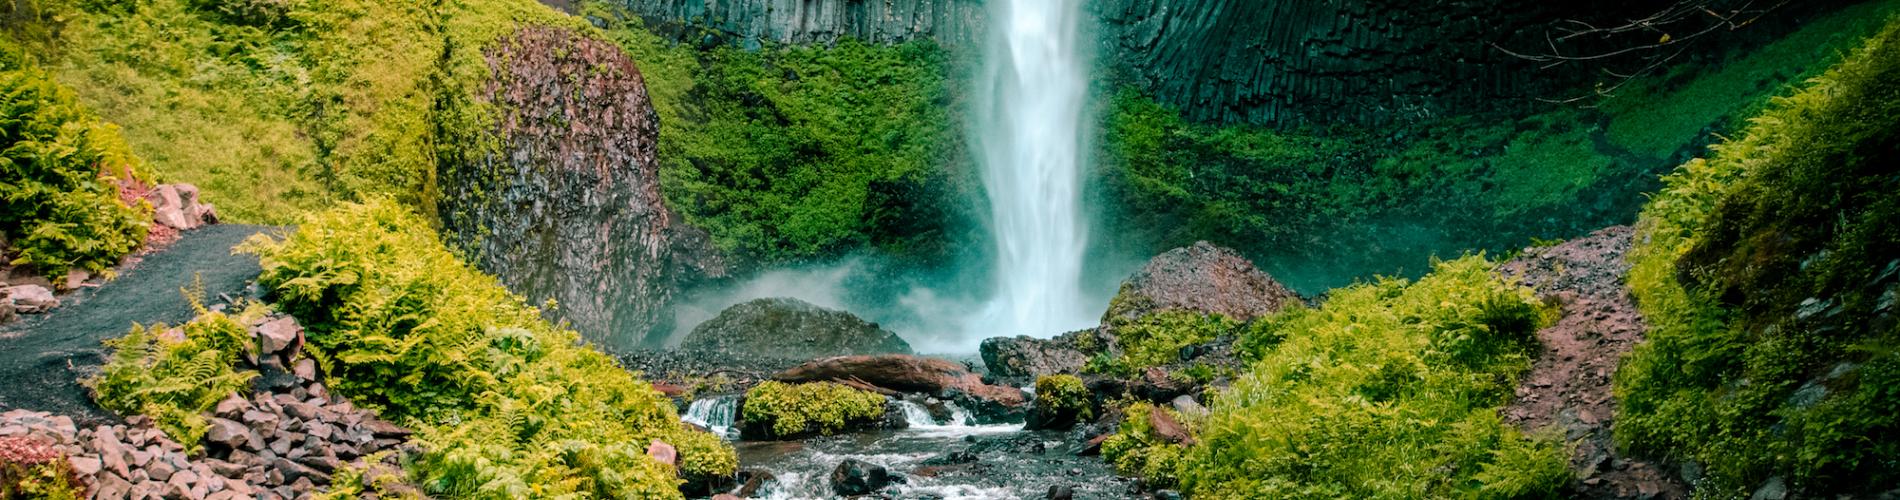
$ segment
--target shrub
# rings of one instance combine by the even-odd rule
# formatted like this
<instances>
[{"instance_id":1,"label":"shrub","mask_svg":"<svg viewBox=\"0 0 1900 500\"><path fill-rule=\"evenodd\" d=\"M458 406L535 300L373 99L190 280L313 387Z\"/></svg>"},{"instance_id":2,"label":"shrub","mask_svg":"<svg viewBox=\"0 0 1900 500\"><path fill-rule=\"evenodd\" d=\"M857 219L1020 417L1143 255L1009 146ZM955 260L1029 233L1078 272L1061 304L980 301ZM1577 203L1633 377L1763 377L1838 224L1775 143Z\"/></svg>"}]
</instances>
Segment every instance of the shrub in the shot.
<instances>
[{"instance_id":1,"label":"shrub","mask_svg":"<svg viewBox=\"0 0 1900 500\"><path fill-rule=\"evenodd\" d=\"M58 276L75 267L101 273L142 244L147 224L144 212L121 202L115 180L137 181L139 165L118 136L117 129L90 116L77 104L71 92L53 82L47 74L15 60L0 63L0 230L17 255L10 264L34 266L47 275Z\"/></svg>"},{"instance_id":2,"label":"shrub","mask_svg":"<svg viewBox=\"0 0 1900 500\"><path fill-rule=\"evenodd\" d=\"M1900 447L1892 444L1900 428L1892 416L1900 411L1900 358L1892 347L1900 338L1891 299L1900 287L1900 196L1900 46L1900 21L1888 26L1798 94L1779 100L1753 121L1738 139L1713 147L1710 158L1690 161L1665 179L1666 186L1643 210L1629 283L1650 328L1647 342L1634 350L1616 376L1618 442L1638 452L1701 464L1706 477L1698 489L1712 497L1745 496L1771 477L1781 476L1798 495L1823 497L1878 492L1899 480Z\"/></svg>"},{"instance_id":3,"label":"shrub","mask_svg":"<svg viewBox=\"0 0 1900 500\"><path fill-rule=\"evenodd\" d=\"M65 456L48 442L25 435L0 436L0 498L11 499L79 500L86 497L85 487Z\"/></svg>"},{"instance_id":4,"label":"shrub","mask_svg":"<svg viewBox=\"0 0 1900 500\"><path fill-rule=\"evenodd\" d=\"M1436 263L1432 272L1415 283L1390 278L1334 291L1319 309L1294 307L1267 317L1247 335L1273 334L1275 342L1243 342L1258 350L1245 355L1256 360L1231 389L1216 395L1211 414L1197 429L1198 444L1188 448L1171 471L1191 496L1213 498L1427 498L1472 497L1497 498L1551 496L1568 481L1565 451L1554 439L1527 439L1497 417L1496 409L1509 401L1518 375L1529 367L1527 343L1544 317L1528 290L1504 284L1481 257Z\"/></svg>"},{"instance_id":5,"label":"shrub","mask_svg":"<svg viewBox=\"0 0 1900 500\"><path fill-rule=\"evenodd\" d=\"M882 417L885 411L885 398L878 394L830 382L790 384L767 380L747 391L741 411L741 418L749 424L768 426L775 436L791 436L812 432L822 435L830 435L844 430L849 423L872 421Z\"/></svg>"},{"instance_id":6,"label":"shrub","mask_svg":"<svg viewBox=\"0 0 1900 500\"><path fill-rule=\"evenodd\" d=\"M1177 422L1188 424L1184 417L1170 409L1157 407L1147 402L1135 402L1124 407L1125 417L1114 434L1102 442L1101 455L1123 475L1141 477L1150 487L1165 488L1175 486L1178 465L1186 450L1182 445L1165 442L1155 432L1150 422L1151 413L1157 411L1167 412Z\"/></svg>"},{"instance_id":7,"label":"shrub","mask_svg":"<svg viewBox=\"0 0 1900 500\"><path fill-rule=\"evenodd\" d=\"M1085 369L1090 372L1125 376L1132 376L1149 367L1169 364L1180 360L1182 348L1208 343L1223 335L1229 335L1238 331L1241 324L1218 314L1206 314L1190 311L1171 310L1147 314L1130 320L1111 313L1108 327L1115 335L1116 343L1122 352L1120 357L1107 356L1106 351L1091 359Z\"/></svg>"},{"instance_id":8,"label":"shrub","mask_svg":"<svg viewBox=\"0 0 1900 500\"><path fill-rule=\"evenodd\" d=\"M1077 421L1084 421L1093 417L1093 406L1092 395L1078 376L1065 374L1039 376L1035 383L1035 405L1038 411L1053 415L1073 415Z\"/></svg>"},{"instance_id":9,"label":"shrub","mask_svg":"<svg viewBox=\"0 0 1900 500\"><path fill-rule=\"evenodd\" d=\"M431 495L453 498L498 498L579 494L603 497L677 497L679 480L666 467L643 454L648 443L657 438L679 449L681 472L689 476L726 476L737 468L733 452L716 437L681 425L670 401L607 356L581 343L576 333L549 324L521 298L452 256L422 218L387 201L346 205L312 216L281 241L260 236L246 243L245 250L259 254L264 270L259 280L283 311L295 315L306 328L307 349L325 369L334 390L390 419L413 426L428 453L416 462L413 473Z\"/></svg>"},{"instance_id":10,"label":"shrub","mask_svg":"<svg viewBox=\"0 0 1900 500\"><path fill-rule=\"evenodd\" d=\"M223 313L201 310L198 317L174 329L161 324L145 327L135 325L127 335L107 342L114 352L99 373L85 381L100 406L121 415L145 415L151 417L166 434L189 449L196 450L209 425L202 414L233 393L247 392L255 372L234 370L240 355L250 351L251 339L246 324L263 313L262 307L251 307L234 317Z\"/></svg>"}]
</instances>

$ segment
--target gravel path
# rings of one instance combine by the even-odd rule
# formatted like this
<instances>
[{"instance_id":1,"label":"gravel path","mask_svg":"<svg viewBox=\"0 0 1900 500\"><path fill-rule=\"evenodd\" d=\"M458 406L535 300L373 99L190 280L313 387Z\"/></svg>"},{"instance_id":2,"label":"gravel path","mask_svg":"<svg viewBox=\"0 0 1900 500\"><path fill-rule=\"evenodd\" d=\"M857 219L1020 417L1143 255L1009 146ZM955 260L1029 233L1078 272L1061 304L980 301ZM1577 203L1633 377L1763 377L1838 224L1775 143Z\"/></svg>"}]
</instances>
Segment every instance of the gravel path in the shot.
<instances>
[{"instance_id":1,"label":"gravel path","mask_svg":"<svg viewBox=\"0 0 1900 500\"><path fill-rule=\"evenodd\" d=\"M1542 348L1529 373L1521 379L1514 401L1500 412L1504 419L1528 431L1556 427L1573 446L1570 465L1578 480L1573 498L1687 498L1686 488L1657 464L1619 455L1612 440L1615 401L1612 392L1612 378L1623 355L1644 339L1645 324L1624 281L1630 265L1623 259L1630 249L1634 230L1627 226L1616 226L1552 247L1534 249L1504 264L1500 271L1563 305L1563 315L1557 323L1536 333Z\"/></svg>"},{"instance_id":2,"label":"gravel path","mask_svg":"<svg viewBox=\"0 0 1900 500\"><path fill-rule=\"evenodd\" d=\"M255 233L275 230L266 226L214 225L184 233L176 243L149 255L106 284L60 297L63 305L47 314L23 316L22 320L0 327L0 410L27 409L73 416L84 425L88 422L116 420L113 416L95 406L78 380L101 365L107 355L101 341L124 335L134 323L150 325L155 323L180 324L196 315L182 291L201 278L209 302L219 302L220 293L236 298L261 271L255 256L232 255L231 248Z\"/></svg>"}]
</instances>

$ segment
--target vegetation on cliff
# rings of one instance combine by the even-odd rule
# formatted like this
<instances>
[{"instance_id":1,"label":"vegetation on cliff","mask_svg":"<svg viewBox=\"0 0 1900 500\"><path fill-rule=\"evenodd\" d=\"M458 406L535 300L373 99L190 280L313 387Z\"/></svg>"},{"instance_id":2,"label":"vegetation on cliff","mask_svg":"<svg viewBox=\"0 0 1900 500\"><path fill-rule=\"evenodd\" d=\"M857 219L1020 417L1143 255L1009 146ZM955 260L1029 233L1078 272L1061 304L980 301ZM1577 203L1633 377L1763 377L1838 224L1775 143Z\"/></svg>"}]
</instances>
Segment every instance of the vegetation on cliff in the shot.
<instances>
[{"instance_id":1,"label":"vegetation on cliff","mask_svg":"<svg viewBox=\"0 0 1900 500\"><path fill-rule=\"evenodd\" d=\"M1506 251L1535 238L1561 238L1632 220L1644 194L1658 188L1654 177L1700 151L1703 142L1740 127L1738 118L1831 64L1900 9L1900 2L1886 0L1858 4L1816 17L1785 37L1754 49L1684 60L1663 74L1640 79L1596 109L1573 109L1552 105L1530 116L1441 116L1389 127L1292 127L1216 126L1197 123L1137 92L1125 89L1108 92L1098 164L1098 206L1112 207L1100 218L1107 245L1123 255L1143 255L1204 240L1242 250L1295 290L1314 293L1376 273L1421 274L1428 255L1452 255L1470 249Z\"/></svg>"},{"instance_id":2,"label":"vegetation on cliff","mask_svg":"<svg viewBox=\"0 0 1900 500\"><path fill-rule=\"evenodd\" d=\"M98 273L118 264L121 257L137 249L144 242L149 208L135 198L129 203L121 198L121 185L135 186L149 178L138 158L131 154L116 127L95 117L77 101L70 90L61 86L9 44L0 43L0 243L0 265L28 265L49 276L59 276L74 268Z\"/></svg>"},{"instance_id":3,"label":"vegetation on cliff","mask_svg":"<svg viewBox=\"0 0 1900 500\"><path fill-rule=\"evenodd\" d=\"M544 322L536 309L460 261L440 241L424 219L393 203L348 204L311 216L283 240L256 239L246 245L261 258L265 270L260 280L279 309L295 316L307 328L308 350L330 376L332 389L394 421L414 427L427 454L413 466L429 494L453 498L497 498L575 494L609 497L667 498L679 496L674 472L645 454L646 443L656 439L678 447L680 471L688 475L729 476L737 466L732 450L712 435L683 426L669 401L607 356L580 342L577 335Z\"/></svg>"},{"instance_id":4,"label":"vegetation on cliff","mask_svg":"<svg viewBox=\"0 0 1900 500\"><path fill-rule=\"evenodd\" d=\"M1685 163L1643 210L1629 283L1650 325L1649 341L1635 350L1615 378L1620 404L1617 439L1634 450L1693 463L1703 474L1699 489L1714 497L1745 496L1775 477L1804 497L1877 492L1900 479L1893 466L1900 458L1894 414L1900 413L1900 360L1894 348L1900 337L1894 296L1900 287L1900 215L1900 176L1900 22L1889 26L1796 95L1776 101L1734 140L1713 147L1710 157Z\"/></svg>"}]
</instances>

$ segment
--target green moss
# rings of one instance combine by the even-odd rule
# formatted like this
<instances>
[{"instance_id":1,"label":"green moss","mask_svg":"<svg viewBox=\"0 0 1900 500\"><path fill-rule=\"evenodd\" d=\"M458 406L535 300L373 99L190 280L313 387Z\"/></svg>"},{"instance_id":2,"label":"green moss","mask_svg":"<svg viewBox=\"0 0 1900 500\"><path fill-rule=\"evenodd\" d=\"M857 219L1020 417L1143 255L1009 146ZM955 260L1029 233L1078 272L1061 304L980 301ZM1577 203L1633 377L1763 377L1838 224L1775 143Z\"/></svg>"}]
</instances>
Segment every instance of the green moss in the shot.
<instances>
[{"instance_id":1,"label":"green moss","mask_svg":"<svg viewBox=\"0 0 1900 500\"><path fill-rule=\"evenodd\" d=\"M1682 147L1693 143L1711 127L1728 131L1744 125L1739 118L1753 115L1771 96L1784 95L1806 78L1825 70L1869 35L1875 33L1890 16L1900 12L1900 2L1885 0L1860 3L1833 11L1802 24L1799 29L1755 51L1733 55L1712 65L1674 65L1665 74L1641 78L1617 92L1617 96L1604 103L1603 110L1613 117L1607 130L1608 140L1636 154L1655 159L1669 159Z\"/></svg>"},{"instance_id":2,"label":"green moss","mask_svg":"<svg viewBox=\"0 0 1900 500\"><path fill-rule=\"evenodd\" d=\"M1495 411L1510 399L1517 375L1529 368L1530 338L1546 316L1527 290L1505 284L1493 274L1494 267L1477 256L1437 264L1433 272L1413 284L1393 278L1332 291L1321 308L1292 308L1268 317L1248 335L1273 334L1274 341L1247 342L1252 367L1214 401L1211 415L1195 428L1199 443L1185 450L1172 472L1189 495L1210 498L1508 498L1553 496L1569 479L1564 448L1552 439L1528 439L1500 420Z\"/></svg>"},{"instance_id":3,"label":"green moss","mask_svg":"<svg viewBox=\"0 0 1900 500\"><path fill-rule=\"evenodd\" d=\"M1148 367L1166 365L1180 360L1182 348L1208 343L1223 335L1236 333L1240 324L1221 315L1185 311L1171 310L1147 314L1131 319L1112 314L1107 326L1116 336L1116 343L1122 354L1118 357L1100 356L1085 367L1091 372L1130 376Z\"/></svg>"},{"instance_id":4,"label":"green moss","mask_svg":"<svg viewBox=\"0 0 1900 500\"><path fill-rule=\"evenodd\" d=\"M922 40L887 46L846 39L828 47L770 46L753 50L727 45L700 47L672 43L647 30L638 17L605 2L588 2L586 12L608 22L607 31L640 62L661 120L662 186L670 204L696 226L708 230L721 248L763 264L827 257L870 246L901 257L927 259L960 251L950 238L969 215L968 197L974 188L961 130L953 111L961 105L953 91L951 54L932 42Z\"/></svg>"},{"instance_id":5,"label":"green moss","mask_svg":"<svg viewBox=\"0 0 1900 500\"><path fill-rule=\"evenodd\" d=\"M1092 396L1081 379L1075 375L1059 374L1039 376L1035 383L1035 405L1038 411L1059 415L1074 415L1077 421L1085 421L1093 416L1093 407Z\"/></svg>"},{"instance_id":6,"label":"green moss","mask_svg":"<svg viewBox=\"0 0 1900 500\"><path fill-rule=\"evenodd\" d=\"M208 426L203 414L231 394L247 392L255 372L234 370L240 356L249 351L252 340L245 325L263 314L262 308L252 307L234 317L218 312L200 311L199 317L175 329L160 324L147 327L135 325L126 336L106 342L114 352L99 373L85 380L99 406L123 416L148 415L170 438L192 450L197 450Z\"/></svg>"},{"instance_id":7,"label":"green moss","mask_svg":"<svg viewBox=\"0 0 1900 500\"><path fill-rule=\"evenodd\" d=\"M1899 428L1891 416L1900 411L1900 357L1895 356L1900 330L1892 319L1893 262L1900 262L1900 231L1891 222L1900 218L1900 171L1900 23L1890 22L1882 32L1795 95L1778 101L1754 120L1738 139L1712 148L1712 157L1691 161L1665 179L1666 187L1644 209L1629 282L1650 327L1648 342L1635 349L1616 376L1619 442L1639 452L1701 463L1707 476L1700 489L1711 496L1745 496L1770 477L1780 476L1801 495L1824 496L1876 492L1900 479L1890 465L1900 459L1900 448L1886 444Z\"/></svg>"},{"instance_id":8,"label":"green moss","mask_svg":"<svg viewBox=\"0 0 1900 500\"><path fill-rule=\"evenodd\" d=\"M812 432L822 435L830 435L845 430L848 424L872 421L882 417L885 410L885 398L875 393L829 382L790 384L767 380L747 391L740 416L746 423L768 426L776 436L792 436Z\"/></svg>"},{"instance_id":9,"label":"green moss","mask_svg":"<svg viewBox=\"0 0 1900 500\"><path fill-rule=\"evenodd\" d=\"M308 350L325 370L331 388L390 419L418 429L417 439L428 452L410 467L430 495L451 498L508 498L573 495L608 497L677 498L679 480L672 470L645 455L646 444L657 439L674 445L680 452L681 473L688 475L730 475L737 466L733 451L716 437L681 425L671 402L602 353L582 343L576 333L546 323L523 299L459 260L442 243L423 218L387 201L361 205L349 204L309 217L281 242L261 237L246 243L246 249L259 255L265 271L258 280L282 310L295 315L306 328Z\"/></svg>"},{"instance_id":10,"label":"green moss","mask_svg":"<svg viewBox=\"0 0 1900 500\"><path fill-rule=\"evenodd\" d=\"M31 266L47 276L62 276L72 267L102 273L143 244L150 209L141 202L131 207L120 198L119 184L136 185L150 179L139 159L128 151L116 128L92 116L75 99L71 91L53 82L48 74L22 60L12 47L2 47L0 52L0 234L11 248L0 248L0 264Z\"/></svg>"}]
</instances>

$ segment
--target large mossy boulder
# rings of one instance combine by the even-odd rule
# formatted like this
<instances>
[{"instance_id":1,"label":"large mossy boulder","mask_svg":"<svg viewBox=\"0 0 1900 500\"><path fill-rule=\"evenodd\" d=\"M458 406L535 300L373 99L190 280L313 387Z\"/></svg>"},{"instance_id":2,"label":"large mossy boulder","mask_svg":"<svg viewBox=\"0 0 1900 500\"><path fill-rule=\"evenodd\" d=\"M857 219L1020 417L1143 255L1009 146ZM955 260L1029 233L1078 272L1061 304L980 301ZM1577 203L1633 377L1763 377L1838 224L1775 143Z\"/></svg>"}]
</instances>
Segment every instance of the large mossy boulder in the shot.
<instances>
[{"instance_id":1,"label":"large mossy boulder","mask_svg":"<svg viewBox=\"0 0 1900 500\"><path fill-rule=\"evenodd\" d=\"M912 352L908 343L894 333L846 312L828 309L794 298L765 298L737 304L698 326L682 341L681 349L762 355L789 358L811 358L863 354L908 354Z\"/></svg>"}]
</instances>

